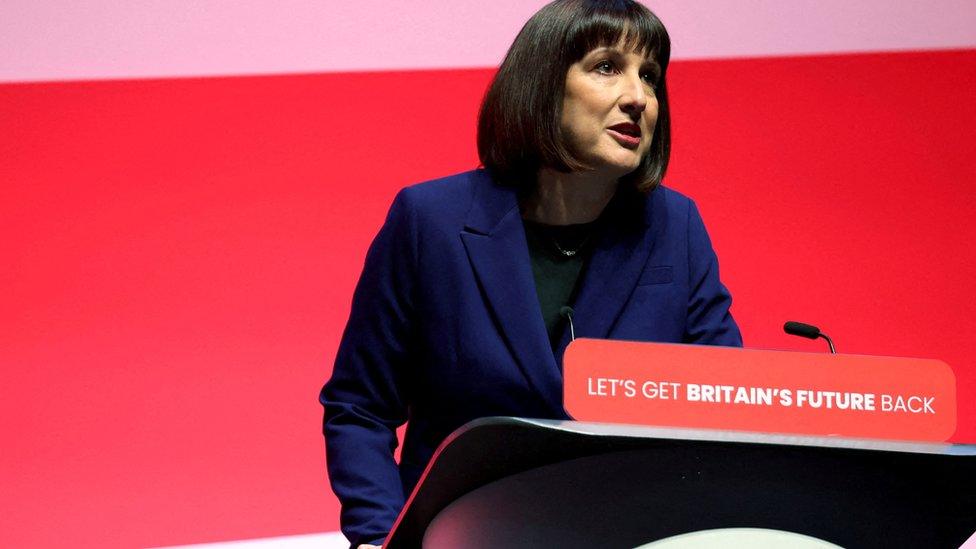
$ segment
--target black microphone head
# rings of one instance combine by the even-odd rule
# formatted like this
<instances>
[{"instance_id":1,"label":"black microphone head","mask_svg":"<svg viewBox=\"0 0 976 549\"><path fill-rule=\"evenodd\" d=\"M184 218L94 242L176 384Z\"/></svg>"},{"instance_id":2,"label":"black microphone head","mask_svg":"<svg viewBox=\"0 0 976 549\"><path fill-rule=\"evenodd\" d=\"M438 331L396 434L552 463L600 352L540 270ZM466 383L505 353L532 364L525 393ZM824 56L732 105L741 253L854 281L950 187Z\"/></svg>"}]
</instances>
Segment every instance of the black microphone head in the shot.
<instances>
[{"instance_id":1,"label":"black microphone head","mask_svg":"<svg viewBox=\"0 0 976 549\"><path fill-rule=\"evenodd\" d=\"M568 306L565 306L561 307L559 312L561 316L567 318L571 317L575 314L573 308L572 308Z\"/></svg>"},{"instance_id":2,"label":"black microphone head","mask_svg":"<svg viewBox=\"0 0 976 549\"><path fill-rule=\"evenodd\" d=\"M791 321L787 321L783 327L784 331L788 334L813 339L817 339L820 335L820 329L815 326L799 322Z\"/></svg>"}]
</instances>

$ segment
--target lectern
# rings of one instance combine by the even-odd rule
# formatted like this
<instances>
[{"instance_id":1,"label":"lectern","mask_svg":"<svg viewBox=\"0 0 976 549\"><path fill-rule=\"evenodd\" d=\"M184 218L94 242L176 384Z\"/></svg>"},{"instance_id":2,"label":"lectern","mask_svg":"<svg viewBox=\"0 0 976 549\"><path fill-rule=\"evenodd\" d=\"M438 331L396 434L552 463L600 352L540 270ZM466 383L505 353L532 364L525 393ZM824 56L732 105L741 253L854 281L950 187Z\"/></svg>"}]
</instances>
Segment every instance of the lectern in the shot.
<instances>
[{"instance_id":1,"label":"lectern","mask_svg":"<svg viewBox=\"0 0 976 549\"><path fill-rule=\"evenodd\" d=\"M635 548L698 532L737 529L778 533L843 548L958 548L976 533L976 445L906 441L723 429L653 426L653 416L643 425L498 417L475 420L455 432L439 447L384 546L392 549L525 548ZM703 362L698 350L689 348L690 363L675 359L675 349L670 347L662 354L647 346L648 361L666 355L673 364L649 364L647 370L656 381L666 377L676 388L701 375ZM566 360L567 403L579 397L580 384L606 372L579 372ZM621 392L620 397L639 399L618 406L692 406L679 388L671 397L679 403L639 402L647 396ZM770 414L809 414L773 404L761 409ZM599 368L613 367L613 355L601 347ZM763 379L743 380L738 370L736 382L763 388ZM729 380L719 378L703 380L720 388ZM589 382L592 399L607 398ZM817 429L830 428L830 421L815 422ZM709 413L696 414L704 421L712 421Z\"/></svg>"},{"instance_id":2,"label":"lectern","mask_svg":"<svg viewBox=\"0 0 976 549\"><path fill-rule=\"evenodd\" d=\"M847 548L959 548L976 530L976 445L893 442L503 418L486 418L470 423L454 434L439 450L388 539L386 547L426 549L580 547L632 548L683 533L723 528L762 528L806 535Z\"/></svg>"}]
</instances>

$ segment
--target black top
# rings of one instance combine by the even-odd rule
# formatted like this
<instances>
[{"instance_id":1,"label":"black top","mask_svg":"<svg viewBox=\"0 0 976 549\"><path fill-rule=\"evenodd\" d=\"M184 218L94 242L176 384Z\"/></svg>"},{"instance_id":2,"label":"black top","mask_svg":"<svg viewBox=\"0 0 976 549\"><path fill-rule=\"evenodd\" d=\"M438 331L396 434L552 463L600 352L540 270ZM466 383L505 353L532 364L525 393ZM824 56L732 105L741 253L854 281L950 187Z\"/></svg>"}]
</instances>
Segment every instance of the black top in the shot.
<instances>
[{"instance_id":1,"label":"black top","mask_svg":"<svg viewBox=\"0 0 976 549\"><path fill-rule=\"evenodd\" d=\"M527 220L523 220L535 284L543 318L551 344L555 348L561 338L565 320L560 313L561 308L572 304L581 274L591 254L598 229L599 220L591 223L559 226L543 224Z\"/></svg>"}]
</instances>

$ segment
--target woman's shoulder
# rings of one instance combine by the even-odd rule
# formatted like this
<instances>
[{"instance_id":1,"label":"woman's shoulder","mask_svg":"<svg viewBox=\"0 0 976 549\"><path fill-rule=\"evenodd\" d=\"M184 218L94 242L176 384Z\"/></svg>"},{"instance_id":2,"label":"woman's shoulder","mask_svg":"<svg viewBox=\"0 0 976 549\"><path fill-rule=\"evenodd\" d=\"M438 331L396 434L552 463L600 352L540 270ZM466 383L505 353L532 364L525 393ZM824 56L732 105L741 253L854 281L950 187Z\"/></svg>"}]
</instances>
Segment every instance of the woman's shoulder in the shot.
<instances>
[{"instance_id":1,"label":"woman's shoulder","mask_svg":"<svg viewBox=\"0 0 976 549\"><path fill-rule=\"evenodd\" d=\"M514 202L514 190L498 185L488 173L481 168L407 186L398 193L395 206L405 208L419 219L441 225L462 225L471 212L473 206L493 197L489 202L498 202L500 195L511 195L510 200ZM509 200L506 196L502 196L500 201L505 202Z\"/></svg>"},{"instance_id":2,"label":"woman's shoulder","mask_svg":"<svg viewBox=\"0 0 976 549\"><path fill-rule=\"evenodd\" d=\"M693 200L686 195L670 187L661 185L652 192L650 198L660 200L663 205L672 210L685 210L694 204Z\"/></svg>"},{"instance_id":3,"label":"woman's shoulder","mask_svg":"<svg viewBox=\"0 0 976 549\"><path fill-rule=\"evenodd\" d=\"M455 208L462 207L462 201L466 207L470 202L471 198L479 187L492 184L492 179L484 170L476 169L418 183L407 186L400 191L401 196L417 207L441 207Z\"/></svg>"},{"instance_id":4,"label":"woman's shoulder","mask_svg":"<svg viewBox=\"0 0 976 549\"><path fill-rule=\"evenodd\" d=\"M407 186L399 191L390 210L390 218L410 220L407 223L417 231L416 236L422 240L429 239L437 234L454 235L465 227L471 215L472 206L484 199L486 193L497 192L497 186L485 170L477 169Z\"/></svg>"},{"instance_id":5,"label":"woman's shoulder","mask_svg":"<svg viewBox=\"0 0 976 549\"><path fill-rule=\"evenodd\" d=\"M647 222L660 228L664 227L675 230L682 230L693 211L696 211L695 203L690 197L672 188L662 185L656 188L646 196L645 212L648 217Z\"/></svg>"}]
</instances>

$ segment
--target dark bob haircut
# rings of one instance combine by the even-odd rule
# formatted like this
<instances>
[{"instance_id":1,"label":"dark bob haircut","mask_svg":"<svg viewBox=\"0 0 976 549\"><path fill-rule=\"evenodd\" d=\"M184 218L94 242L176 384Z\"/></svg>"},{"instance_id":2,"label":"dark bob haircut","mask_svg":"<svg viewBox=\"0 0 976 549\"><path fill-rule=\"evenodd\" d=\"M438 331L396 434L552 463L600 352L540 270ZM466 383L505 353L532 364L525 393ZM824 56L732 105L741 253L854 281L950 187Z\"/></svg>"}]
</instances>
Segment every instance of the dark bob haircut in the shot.
<instances>
[{"instance_id":1,"label":"dark bob haircut","mask_svg":"<svg viewBox=\"0 0 976 549\"><path fill-rule=\"evenodd\" d=\"M586 166L567 149L560 122L567 74L570 67L595 48L620 44L650 56L661 68L655 88L659 111L650 149L636 170L621 178L621 183L647 193L660 184L670 160L670 120L665 76L670 54L670 38L661 21L647 8L632 0L557 0L542 8L524 26L510 48L487 92L480 111L477 140L480 159L485 168L504 184L523 186L534 185L538 170L544 166L565 172L585 170Z\"/></svg>"}]
</instances>

